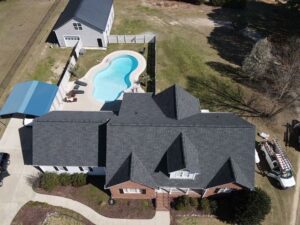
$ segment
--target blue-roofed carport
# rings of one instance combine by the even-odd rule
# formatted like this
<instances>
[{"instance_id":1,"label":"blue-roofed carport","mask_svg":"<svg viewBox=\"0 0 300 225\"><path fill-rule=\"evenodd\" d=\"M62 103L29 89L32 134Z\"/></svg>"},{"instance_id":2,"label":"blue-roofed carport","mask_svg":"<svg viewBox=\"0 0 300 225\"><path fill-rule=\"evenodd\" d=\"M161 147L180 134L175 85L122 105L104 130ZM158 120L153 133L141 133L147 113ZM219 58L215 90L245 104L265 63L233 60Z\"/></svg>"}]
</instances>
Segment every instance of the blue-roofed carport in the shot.
<instances>
[{"instance_id":1,"label":"blue-roofed carport","mask_svg":"<svg viewBox=\"0 0 300 225\"><path fill-rule=\"evenodd\" d=\"M50 84L42 82L36 81L27 81L27 82L16 84L13 89L0 111L0 117L3 117L15 115L22 115L36 117L41 116L49 112L50 108L55 97L58 89L57 85Z\"/></svg>"}]
</instances>

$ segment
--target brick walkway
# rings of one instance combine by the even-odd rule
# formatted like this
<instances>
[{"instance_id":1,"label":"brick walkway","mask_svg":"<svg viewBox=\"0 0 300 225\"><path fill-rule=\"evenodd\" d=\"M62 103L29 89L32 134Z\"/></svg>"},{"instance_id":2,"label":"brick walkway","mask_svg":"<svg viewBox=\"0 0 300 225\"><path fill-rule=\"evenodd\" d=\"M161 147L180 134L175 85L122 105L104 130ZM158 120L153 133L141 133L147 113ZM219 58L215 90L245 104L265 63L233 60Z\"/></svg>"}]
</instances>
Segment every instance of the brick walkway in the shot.
<instances>
[{"instance_id":1,"label":"brick walkway","mask_svg":"<svg viewBox=\"0 0 300 225\"><path fill-rule=\"evenodd\" d=\"M170 203L169 194L167 193L158 193L156 197L156 210L159 211L169 211L170 207Z\"/></svg>"}]
</instances>

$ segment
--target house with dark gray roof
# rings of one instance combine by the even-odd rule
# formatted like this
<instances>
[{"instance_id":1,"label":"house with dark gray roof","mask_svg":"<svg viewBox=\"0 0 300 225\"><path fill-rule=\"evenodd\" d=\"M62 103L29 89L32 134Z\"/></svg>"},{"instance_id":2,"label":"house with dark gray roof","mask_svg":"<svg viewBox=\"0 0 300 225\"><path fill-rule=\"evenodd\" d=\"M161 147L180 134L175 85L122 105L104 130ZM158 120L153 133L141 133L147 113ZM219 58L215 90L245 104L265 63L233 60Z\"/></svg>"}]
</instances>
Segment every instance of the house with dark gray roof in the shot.
<instances>
[{"instance_id":1,"label":"house with dark gray roof","mask_svg":"<svg viewBox=\"0 0 300 225\"><path fill-rule=\"evenodd\" d=\"M54 29L57 38L58 44L62 47L74 47L80 39L84 48L106 48L108 43L108 37L110 33L114 19L114 15L113 0L69 0L69 2L56 23Z\"/></svg>"},{"instance_id":2,"label":"house with dark gray roof","mask_svg":"<svg viewBox=\"0 0 300 225\"><path fill-rule=\"evenodd\" d=\"M199 100L178 86L175 85L157 94L147 93L125 93L119 112L115 114L111 112L76 112L60 111L52 112L35 120L33 124L33 165L38 166L45 171L54 167L57 172L95 172L104 175L106 180L105 188L110 190L113 198L133 198L137 199L157 198L165 195L172 196L187 195L206 197L216 194L230 192L234 190L254 188L254 171L255 127L243 119L231 113L201 113Z\"/></svg>"}]
</instances>

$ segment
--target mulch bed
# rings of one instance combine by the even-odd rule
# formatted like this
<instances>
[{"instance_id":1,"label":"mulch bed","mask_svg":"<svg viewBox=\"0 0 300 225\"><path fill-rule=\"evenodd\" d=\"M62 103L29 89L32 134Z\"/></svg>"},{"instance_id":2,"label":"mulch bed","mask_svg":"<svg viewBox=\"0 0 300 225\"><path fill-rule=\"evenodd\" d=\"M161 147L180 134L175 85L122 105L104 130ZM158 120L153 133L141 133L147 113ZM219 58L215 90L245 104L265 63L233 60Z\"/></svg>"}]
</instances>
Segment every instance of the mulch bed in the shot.
<instances>
[{"instance_id":1,"label":"mulch bed","mask_svg":"<svg viewBox=\"0 0 300 225\"><path fill-rule=\"evenodd\" d=\"M131 200L117 199L115 205L108 205L109 194L108 195L102 191L104 190L96 189L92 184L88 184L81 187L63 186L57 187L52 192L48 192L40 188L34 188L35 191L42 194L54 195L69 198L75 200L84 204L88 206L93 209L100 214L106 217L114 218L139 219L150 219L154 217L155 213L155 209L154 205L151 200ZM91 195L91 188L93 191Z\"/></svg>"},{"instance_id":2,"label":"mulch bed","mask_svg":"<svg viewBox=\"0 0 300 225\"><path fill-rule=\"evenodd\" d=\"M34 225L43 224L48 215L55 213L66 215L72 217L76 214L76 219L81 218L77 221L79 221L86 225L93 225L93 223L92 223L80 215L70 210L59 207L52 206L44 203L34 202L28 202L21 208L15 217L11 225Z\"/></svg>"}]
</instances>

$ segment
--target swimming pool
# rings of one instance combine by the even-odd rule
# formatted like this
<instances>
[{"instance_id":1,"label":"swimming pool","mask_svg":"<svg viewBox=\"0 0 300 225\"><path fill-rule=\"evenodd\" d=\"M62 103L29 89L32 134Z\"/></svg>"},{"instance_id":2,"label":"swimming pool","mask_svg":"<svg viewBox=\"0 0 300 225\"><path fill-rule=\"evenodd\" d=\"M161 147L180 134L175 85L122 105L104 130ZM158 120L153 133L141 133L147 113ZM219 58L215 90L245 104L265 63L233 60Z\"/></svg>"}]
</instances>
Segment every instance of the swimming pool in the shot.
<instances>
[{"instance_id":1,"label":"swimming pool","mask_svg":"<svg viewBox=\"0 0 300 225\"><path fill-rule=\"evenodd\" d=\"M98 101L103 102L108 102L113 101L117 99L122 95L124 91L132 87L133 83L137 81L138 77L145 68L145 60L142 55L135 52L129 51L120 51L109 54L103 61L100 65L103 65L95 73L93 80L93 84L94 88L93 91L93 95Z\"/></svg>"}]
</instances>

